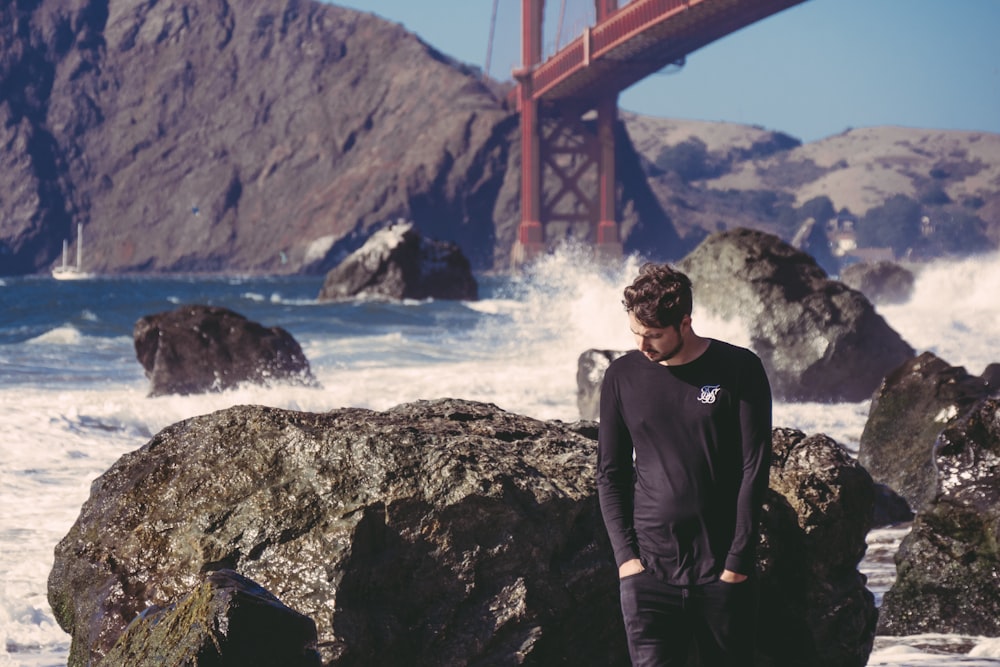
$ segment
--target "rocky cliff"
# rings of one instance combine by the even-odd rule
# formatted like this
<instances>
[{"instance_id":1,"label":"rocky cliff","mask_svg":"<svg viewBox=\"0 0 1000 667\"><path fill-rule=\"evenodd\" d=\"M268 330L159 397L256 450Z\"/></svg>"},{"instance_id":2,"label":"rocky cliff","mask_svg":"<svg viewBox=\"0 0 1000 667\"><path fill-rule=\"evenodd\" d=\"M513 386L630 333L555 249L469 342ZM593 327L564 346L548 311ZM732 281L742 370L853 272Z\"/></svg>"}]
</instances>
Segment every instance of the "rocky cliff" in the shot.
<instances>
[{"instance_id":1,"label":"rocky cliff","mask_svg":"<svg viewBox=\"0 0 1000 667\"><path fill-rule=\"evenodd\" d=\"M2 15L4 93L0 108L5 133L2 234L7 272L32 271L49 264L77 220L86 224L88 269L101 271L206 270L292 271L323 261L333 248L380 221L410 209L452 237L464 240L484 232L469 227L470 220L487 219L506 164L506 135L517 123L468 69L448 60L399 26L363 13L307 1L225 3L206 0L79 0L42 2L9 4Z\"/></svg>"}]
</instances>

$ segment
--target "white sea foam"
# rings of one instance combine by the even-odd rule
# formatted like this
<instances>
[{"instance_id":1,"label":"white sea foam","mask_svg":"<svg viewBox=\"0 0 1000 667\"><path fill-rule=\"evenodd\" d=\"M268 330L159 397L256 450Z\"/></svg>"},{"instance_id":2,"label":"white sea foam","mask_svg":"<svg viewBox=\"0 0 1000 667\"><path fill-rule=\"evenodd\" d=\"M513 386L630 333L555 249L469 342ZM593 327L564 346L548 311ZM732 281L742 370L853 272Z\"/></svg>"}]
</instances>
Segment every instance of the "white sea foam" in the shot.
<instances>
[{"instance_id":1,"label":"white sea foam","mask_svg":"<svg viewBox=\"0 0 1000 667\"><path fill-rule=\"evenodd\" d=\"M878 310L892 327L919 352L930 351L952 365L962 365L972 374L980 374L989 363L1000 362L1000 308L997 304L1000 293L1000 253L995 252L960 260L934 262L917 268L914 294L907 304L880 306Z\"/></svg>"},{"instance_id":2,"label":"white sea foam","mask_svg":"<svg viewBox=\"0 0 1000 667\"><path fill-rule=\"evenodd\" d=\"M868 663L868 667L928 667L932 666L995 667L1000 663L990 652L996 644L997 639L969 636L933 634L923 634L904 637L878 637Z\"/></svg>"},{"instance_id":3,"label":"white sea foam","mask_svg":"<svg viewBox=\"0 0 1000 667\"><path fill-rule=\"evenodd\" d=\"M83 339L83 335L74 326L66 325L51 330L28 341L29 344L62 345L79 345Z\"/></svg>"}]
</instances>

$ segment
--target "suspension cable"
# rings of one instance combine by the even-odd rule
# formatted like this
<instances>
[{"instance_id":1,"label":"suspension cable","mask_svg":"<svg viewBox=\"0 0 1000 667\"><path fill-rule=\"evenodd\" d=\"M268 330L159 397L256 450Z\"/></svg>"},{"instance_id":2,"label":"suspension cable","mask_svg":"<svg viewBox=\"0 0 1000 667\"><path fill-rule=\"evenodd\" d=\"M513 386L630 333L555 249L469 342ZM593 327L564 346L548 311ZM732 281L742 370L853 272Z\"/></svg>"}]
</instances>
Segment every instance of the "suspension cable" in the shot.
<instances>
[{"instance_id":1,"label":"suspension cable","mask_svg":"<svg viewBox=\"0 0 1000 667\"><path fill-rule=\"evenodd\" d=\"M488 38L487 50L484 67L484 78L489 78L494 38L498 8L498 4L499 0L493 0L490 27Z\"/></svg>"},{"instance_id":2,"label":"suspension cable","mask_svg":"<svg viewBox=\"0 0 1000 667\"><path fill-rule=\"evenodd\" d=\"M559 18L558 17L555 47L555 52L559 51L561 47L561 34L565 17L566 5L566 0L561 0Z\"/></svg>"}]
</instances>

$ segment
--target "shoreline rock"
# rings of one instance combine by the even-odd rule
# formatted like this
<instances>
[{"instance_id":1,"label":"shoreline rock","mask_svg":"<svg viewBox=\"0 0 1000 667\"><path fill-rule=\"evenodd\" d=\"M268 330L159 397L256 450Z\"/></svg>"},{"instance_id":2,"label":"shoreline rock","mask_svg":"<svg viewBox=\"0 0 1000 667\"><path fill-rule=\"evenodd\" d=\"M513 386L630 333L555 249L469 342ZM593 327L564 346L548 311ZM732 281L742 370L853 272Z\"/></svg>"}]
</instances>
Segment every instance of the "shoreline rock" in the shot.
<instances>
[{"instance_id":1,"label":"shoreline rock","mask_svg":"<svg viewBox=\"0 0 1000 667\"><path fill-rule=\"evenodd\" d=\"M228 568L278 594L286 606L316 621L320 656L326 665L377 664L381 665L554 664L628 665L613 558L600 515L595 488L596 447L593 423L543 422L472 401L442 399L404 404L383 412L349 408L318 414L240 405L168 426L138 450L126 454L96 481L77 521L56 548L48 599L59 623L73 638L69 663L72 667L98 661L112 649L129 623L149 605L168 606L187 595L207 572ZM871 645L874 603L857 568L871 518L871 482L866 473L827 438L778 429L759 570L768 608L786 610L779 618L765 618L768 629L761 647L761 666L785 664L779 659L792 644L802 660L820 667L863 666Z\"/></svg>"},{"instance_id":2,"label":"shoreline rock","mask_svg":"<svg viewBox=\"0 0 1000 667\"><path fill-rule=\"evenodd\" d=\"M456 244L424 238L412 223L400 221L372 235L364 245L328 272L317 299L323 301L359 297L395 299L440 299L473 301L478 299L478 285L472 273L470 263Z\"/></svg>"},{"instance_id":3,"label":"shoreline rock","mask_svg":"<svg viewBox=\"0 0 1000 667\"><path fill-rule=\"evenodd\" d=\"M790 401L860 401L869 399L887 373L914 355L914 350L890 327L862 294L828 277L812 258L773 235L749 229L740 229L711 235L677 265L691 277L697 306L726 319L739 319L746 323L751 340L750 347L761 357L776 399Z\"/></svg>"},{"instance_id":4,"label":"shoreline rock","mask_svg":"<svg viewBox=\"0 0 1000 667\"><path fill-rule=\"evenodd\" d=\"M884 597L878 627L880 635L905 635L940 633L995 637L1000 635L1000 546L1000 398L989 398L980 402L962 418L942 431L934 447L935 482L933 499L917 514L911 531L903 540L896 555L897 578Z\"/></svg>"},{"instance_id":5,"label":"shoreline rock","mask_svg":"<svg viewBox=\"0 0 1000 667\"><path fill-rule=\"evenodd\" d=\"M151 383L150 396L176 394L185 395L223 391L245 383L266 384L275 382L308 386L318 386L301 347L287 331L279 327L267 328L227 308L193 304L140 318L134 326L133 334L136 356Z\"/></svg>"},{"instance_id":6,"label":"shoreline rock","mask_svg":"<svg viewBox=\"0 0 1000 667\"><path fill-rule=\"evenodd\" d=\"M840 271L840 281L863 294L874 304L898 304L908 302L914 291L915 277L912 271L893 262L879 261L879 262L851 264Z\"/></svg>"},{"instance_id":7,"label":"shoreline rock","mask_svg":"<svg viewBox=\"0 0 1000 667\"><path fill-rule=\"evenodd\" d=\"M904 498L912 510L919 511L933 498L936 487L934 456L935 442L942 430L962 418L974 405L994 391L985 379L971 375L962 367L954 367L930 352L925 352L902 364L887 375L873 396L868 416L859 441L858 460L872 475L877 482L884 484Z\"/></svg>"}]
</instances>

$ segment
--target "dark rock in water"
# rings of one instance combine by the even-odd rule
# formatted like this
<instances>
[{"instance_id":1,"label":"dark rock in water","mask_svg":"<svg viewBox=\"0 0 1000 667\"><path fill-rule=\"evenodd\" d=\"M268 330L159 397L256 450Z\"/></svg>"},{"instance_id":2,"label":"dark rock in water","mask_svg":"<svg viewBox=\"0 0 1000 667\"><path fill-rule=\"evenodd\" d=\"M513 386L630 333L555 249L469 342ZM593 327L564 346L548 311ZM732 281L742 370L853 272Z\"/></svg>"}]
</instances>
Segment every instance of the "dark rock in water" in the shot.
<instances>
[{"instance_id":1,"label":"dark rock in water","mask_svg":"<svg viewBox=\"0 0 1000 667\"><path fill-rule=\"evenodd\" d=\"M577 402L580 418L584 420L599 420L600 392L604 375L610 363L615 359L621 356L625 353L620 351L590 349L581 354L578 359L577 380Z\"/></svg>"},{"instance_id":2,"label":"dark rock in water","mask_svg":"<svg viewBox=\"0 0 1000 667\"><path fill-rule=\"evenodd\" d=\"M316 382L300 346L288 332L279 327L266 328L226 308L198 305L186 305L171 311L145 316L136 322L133 333L136 356L151 382L151 396L171 394L191 394L222 391L247 382L259 384L278 382L314 386Z\"/></svg>"},{"instance_id":3,"label":"dark rock in water","mask_svg":"<svg viewBox=\"0 0 1000 667\"><path fill-rule=\"evenodd\" d=\"M904 267L889 261L879 261L871 263L858 263L847 266L840 273L840 281L865 295L873 304L892 304L905 303L912 296L915 280L914 274Z\"/></svg>"},{"instance_id":4,"label":"dark rock in water","mask_svg":"<svg viewBox=\"0 0 1000 667\"><path fill-rule=\"evenodd\" d=\"M953 367L930 352L926 352L905 362L887 376L873 397L868 417L860 439L858 459L876 481L888 486L904 498L912 510L919 511L934 496L936 485L933 452L935 440L944 428L964 416L973 405L990 394L990 388L983 379L969 374L961 367Z\"/></svg>"},{"instance_id":5,"label":"dark rock in water","mask_svg":"<svg viewBox=\"0 0 1000 667\"><path fill-rule=\"evenodd\" d=\"M285 606L273 595L250 580L231 570L223 569L209 574L202 583L178 602L166 608L151 607L130 623L115 645L97 667L120 667L124 665L221 665L303 667L319 667L321 663L317 647L317 632L313 620Z\"/></svg>"},{"instance_id":6,"label":"dark rock in water","mask_svg":"<svg viewBox=\"0 0 1000 667\"><path fill-rule=\"evenodd\" d=\"M990 363L984 370L980 377L984 380L993 392L1000 391L1000 363Z\"/></svg>"},{"instance_id":7,"label":"dark rock in water","mask_svg":"<svg viewBox=\"0 0 1000 667\"><path fill-rule=\"evenodd\" d=\"M874 641L877 612L872 593L867 589L865 577L856 570L866 550L866 536L872 525L874 490L871 478L846 449L824 435L808 436L794 429L774 429L769 489L762 521L762 539L758 557L761 592L759 627L761 650L767 648L771 662L758 664L840 667L866 665Z\"/></svg>"},{"instance_id":8,"label":"dark rock in water","mask_svg":"<svg viewBox=\"0 0 1000 667\"><path fill-rule=\"evenodd\" d=\"M872 528L882 528L912 521L914 514L906 500L892 489L884 484L875 483L875 504Z\"/></svg>"},{"instance_id":9,"label":"dark rock in water","mask_svg":"<svg viewBox=\"0 0 1000 667\"><path fill-rule=\"evenodd\" d=\"M70 665L81 665L105 655L131 620L148 605L168 605L190 592L204 571L230 567L280 595L286 605L317 620L320 652L325 665L628 665L615 568L598 507L594 479L596 460L594 425L536 421L481 403L445 399L401 405L383 413L349 408L318 415L242 405L165 428L141 449L127 454L96 481L76 523L57 547L49 585L49 601L61 626L73 635ZM800 665L865 665L875 605L856 569L871 516L871 488L866 472L827 439L784 430L778 433L759 569L765 606L778 616L762 615L761 666L791 663L768 659L794 650Z\"/></svg>"},{"instance_id":10,"label":"dark rock in water","mask_svg":"<svg viewBox=\"0 0 1000 667\"><path fill-rule=\"evenodd\" d=\"M693 280L695 305L724 318L740 319L747 324L751 340L750 347L760 356L769 377L775 397L782 400L809 401L859 401L868 399L886 374L915 353L874 309L862 294L828 278L812 258L774 236L762 232L740 229L711 235L678 265Z\"/></svg>"},{"instance_id":11,"label":"dark rock in water","mask_svg":"<svg viewBox=\"0 0 1000 667\"><path fill-rule=\"evenodd\" d=\"M948 633L994 637L1000 635L1000 479L1000 399L992 398L981 401L962 419L946 428L939 437L934 450L934 462L937 472L934 498L915 518L911 532L904 538L896 555L897 576L892 588L884 595L879 626L879 634L906 635L925 633Z\"/></svg>"},{"instance_id":12,"label":"dark rock in water","mask_svg":"<svg viewBox=\"0 0 1000 667\"><path fill-rule=\"evenodd\" d=\"M478 288L469 263L458 247L454 244L424 239L411 223L397 223L373 235L364 245L328 273L318 298L323 301L357 296L378 297L394 299L429 299L477 300Z\"/></svg>"}]
</instances>

